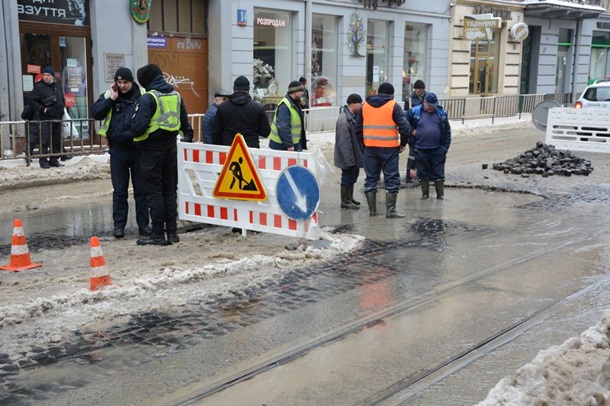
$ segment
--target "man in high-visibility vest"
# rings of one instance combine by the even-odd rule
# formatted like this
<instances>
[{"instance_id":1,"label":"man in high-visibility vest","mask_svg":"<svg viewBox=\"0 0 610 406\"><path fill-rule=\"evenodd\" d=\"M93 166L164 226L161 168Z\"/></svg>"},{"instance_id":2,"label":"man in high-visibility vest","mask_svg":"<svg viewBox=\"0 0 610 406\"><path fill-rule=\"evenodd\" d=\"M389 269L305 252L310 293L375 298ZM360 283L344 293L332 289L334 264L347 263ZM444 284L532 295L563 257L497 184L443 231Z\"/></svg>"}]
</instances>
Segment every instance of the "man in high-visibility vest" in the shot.
<instances>
[{"instance_id":1,"label":"man in high-visibility vest","mask_svg":"<svg viewBox=\"0 0 610 406\"><path fill-rule=\"evenodd\" d=\"M303 116L300 101L304 93L304 87L299 81L292 81L289 85L288 91L286 95L280 102L277 107L273 121L271 125L271 132L269 136L269 148L274 150L295 151L299 151L306 149L305 140L305 133Z\"/></svg>"},{"instance_id":2,"label":"man in high-visibility vest","mask_svg":"<svg viewBox=\"0 0 610 406\"><path fill-rule=\"evenodd\" d=\"M378 89L377 94L369 96L356 117L356 134L359 140L364 146L364 154L363 165L366 175L364 187L371 217L377 215L376 202L377 188L381 173L383 170L386 193L386 218L404 218L404 214L399 214L396 210L397 195L400 188L399 163L399 153L403 152L407 144L410 127L399 104L394 99L394 87L389 83L382 83Z\"/></svg>"},{"instance_id":3,"label":"man in high-visibility vest","mask_svg":"<svg viewBox=\"0 0 610 406\"><path fill-rule=\"evenodd\" d=\"M140 168L145 187L147 204L150 210L152 229L150 236L137 238L137 245L165 245L179 242L177 231L177 137L181 133L185 142L192 142L193 132L188 120L187 110L179 93L169 84L164 79L162 70L156 64L148 64L137 71L138 82L148 91L138 100L131 127L136 147L142 151Z\"/></svg>"},{"instance_id":4,"label":"man in high-visibility vest","mask_svg":"<svg viewBox=\"0 0 610 406\"><path fill-rule=\"evenodd\" d=\"M130 176L132 181L136 212L136 219L140 236L145 236L150 233L148 208L145 197L144 186L140 177L140 167L141 151L134 147L133 136L131 132L131 122L137 101L143 92L134 82L133 74L129 68L121 67L115 73L114 80L109 89L101 95L92 107L92 117L97 120L102 120L99 134L106 138L109 147L111 180L113 188L113 234L115 238L124 238L129 209L128 201Z\"/></svg>"}]
</instances>

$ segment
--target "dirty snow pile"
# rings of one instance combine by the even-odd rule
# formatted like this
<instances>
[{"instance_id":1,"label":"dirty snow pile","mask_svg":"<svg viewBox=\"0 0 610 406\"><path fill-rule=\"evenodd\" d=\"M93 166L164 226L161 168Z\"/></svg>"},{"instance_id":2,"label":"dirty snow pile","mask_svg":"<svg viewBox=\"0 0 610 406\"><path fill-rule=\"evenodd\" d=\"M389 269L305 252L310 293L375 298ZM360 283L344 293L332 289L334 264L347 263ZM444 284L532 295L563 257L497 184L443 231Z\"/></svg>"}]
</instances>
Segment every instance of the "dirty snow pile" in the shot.
<instances>
[{"instance_id":1,"label":"dirty snow pile","mask_svg":"<svg viewBox=\"0 0 610 406\"><path fill-rule=\"evenodd\" d=\"M516 373L503 378L489 393L486 399L476 406L491 406L552 405L556 406L567 405L601 406L610 404L610 363L609 356L610 312L607 312L598 324L588 329L577 337L572 337L559 346L554 346L539 352L533 361L518 369Z\"/></svg>"}]
</instances>

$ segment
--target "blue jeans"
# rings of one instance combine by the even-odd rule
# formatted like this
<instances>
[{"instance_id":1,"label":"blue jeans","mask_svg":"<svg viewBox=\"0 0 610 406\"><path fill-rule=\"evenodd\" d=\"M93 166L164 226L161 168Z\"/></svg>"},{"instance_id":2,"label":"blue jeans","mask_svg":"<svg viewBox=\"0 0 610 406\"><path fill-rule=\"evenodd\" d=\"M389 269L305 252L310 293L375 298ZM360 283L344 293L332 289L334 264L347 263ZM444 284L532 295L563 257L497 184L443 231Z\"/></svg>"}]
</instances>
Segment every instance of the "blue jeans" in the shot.
<instances>
[{"instance_id":1,"label":"blue jeans","mask_svg":"<svg viewBox=\"0 0 610 406\"><path fill-rule=\"evenodd\" d=\"M363 164L366 175L365 182L365 193L376 191L382 170L384 175L385 188L387 193L397 194L400 188L399 165L399 148L365 147Z\"/></svg>"},{"instance_id":2,"label":"blue jeans","mask_svg":"<svg viewBox=\"0 0 610 406\"><path fill-rule=\"evenodd\" d=\"M445 166L447 150L444 146L440 146L432 149L422 149L416 148L415 153L416 166L417 170L417 175L419 179L424 180L436 181L437 180L444 180L445 176Z\"/></svg>"},{"instance_id":3,"label":"blue jeans","mask_svg":"<svg viewBox=\"0 0 610 406\"><path fill-rule=\"evenodd\" d=\"M353 166L346 169L341 169L341 179L340 184L342 188L348 188L352 186L356 183L359 176L360 168L357 166Z\"/></svg>"}]
</instances>

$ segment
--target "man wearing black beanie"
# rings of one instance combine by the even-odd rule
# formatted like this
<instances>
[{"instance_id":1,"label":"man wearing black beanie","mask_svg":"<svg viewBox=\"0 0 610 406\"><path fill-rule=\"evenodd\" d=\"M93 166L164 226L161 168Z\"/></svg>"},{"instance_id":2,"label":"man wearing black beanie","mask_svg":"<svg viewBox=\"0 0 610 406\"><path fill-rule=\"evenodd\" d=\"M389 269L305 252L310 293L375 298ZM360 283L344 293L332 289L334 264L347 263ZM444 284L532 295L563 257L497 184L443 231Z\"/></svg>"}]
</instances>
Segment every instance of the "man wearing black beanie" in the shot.
<instances>
[{"instance_id":1,"label":"man wearing black beanie","mask_svg":"<svg viewBox=\"0 0 610 406\"><path fill-rule=\"evenodd\" d=\"M265 112L261 104L253 100L249 93L250 87L250 81L244 76L239 76L234 81L233 88L234 92L227 101L218 106L212 125L212 134L213 144L220 145L230 146L232 143L236 134L240 132L249 148L260 148L260 144L259 137L268 137L270 130L269 121Z\"/></svg>"},{"instance_id":2,"label":"man wearing black beanie","mask_svg":"<svg viewBox=\"0 0 610 406\"><path fill-rule=\"evenodd\" d=\"M145 186L146 199L150 212L152 231L149 236L141 236L137 241L137 245L165 245L179 242L177 231L177 138L181 133L185 142L192 142L193 132L189 122L186 107L179 93L165 81L160 67L154 64L149 64L139 69L137 73L138 82L148 91L138 100L131 127L136 147L142 151L140 168Z\"/></svg>"},{"instance_id":3,"label":"man wearing black beanie","mask_svg":"<svg viewBox=\"0 0 610 406\"><path fill-rule=\"evenodd\" d=\"M368 96L362 108L357 114L355 129L358 139L365 146L363 164L366 176L364 188L371 216L377 216L376 201L377 188L381 173L383 170L386 193L386 218L404 218L403 214L397 213L396 209L397 195L400 188L399 165L399 153L403 152L407 144L410 128L402 109L394 99L394 87L389 83L382 83L379 87L376 95Z\"/></svg>"},{"instance_id":4,"label":"man wearing black beanie","mask_svg":"<svg viewBox=\"0 0 610 406\"><path fill-rule=\"evenodd\" d=\"M113 219L114 225L113 234L115 238L124 238L129 209L128 198L129 181L131 177L136 210L136 218L140 236L145 237L150 233L149 220L149 211L146 202L145 189L142 181L140 172L141 150L136 148L133 141L134 137L131 131L131 123L137 101L144 92L140 87L133 83L134 79L131 70L125 67L120 67L115 73L114 80L109 89L99 97L92 107L92 117L97 120L102 120L99 132L101 136L105 137L109 146L111 179L113 187Z\"/></svg>"}]
</instances>

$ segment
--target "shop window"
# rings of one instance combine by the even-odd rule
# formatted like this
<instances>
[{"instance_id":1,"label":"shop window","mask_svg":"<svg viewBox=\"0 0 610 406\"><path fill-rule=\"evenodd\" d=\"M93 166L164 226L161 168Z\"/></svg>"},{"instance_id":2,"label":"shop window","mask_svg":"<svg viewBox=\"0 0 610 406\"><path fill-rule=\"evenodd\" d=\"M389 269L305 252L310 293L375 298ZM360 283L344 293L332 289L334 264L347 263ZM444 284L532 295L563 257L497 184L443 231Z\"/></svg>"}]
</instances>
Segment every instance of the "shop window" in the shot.
<instances>
[{"instance_id":1,"label":"shop window","mask_svg":"<svg viewBox=\"0 0 610 406\"><path fill-rule=\"evenodd\" d=\"M571 77L570 70L570 59L572 43L571 40L573 34L572 30L563 28L559 30L556 70L555 82L557 94L563 94L565 91L567 83Z\"/></svg>"},{"instance_id":2,"label":"shop window","mask_svg":"<svg viewBox=\"0 0 610 406\"><path fill-rule=\"evenodd\" d=\"M404 52L404 60L402 77L403 83L402 95L403 99L409 95L413 90L414 82L420 79L426 82L425 75L427 68L426 64L427 58L427 26L422 24L417 24L407 23L405 27Z\"/></svg>"},{"instance_id":3,"label":"shop window","mask_svg":"<svg viewBox=\"0 0 610 406\"><path fill-rule=\"evenodd\" d=\"M265 104L277 104L287 90L289 84L294 78L292 72L292 21L291 16L288 12L254 9L253 80L254 92L253 97Z\"/></svg>"},{"instance_id":4,"label":"shop window","mask_svg":"<svg viewBox=\"0 0 610 406\"><path fill-rule=\"evenodd\" d=\"M336 17L314 14L312 17L312 44L311 51L312 79L310 101L310 106L329 106L334 104L336 93L337 67L337 47L338 41L337 28L338 20Z\"/></svg>"},{"instance_id":5,"label":"shop window","mask_svg":"<svg viewBox=\"0 0 610 406\"><path fill-rule=\"evenodd\" d=\"M499 44L500 30L493 30L492 40L474 40L471 42L470 65L470 77L469 90L470 94L478 94L483 95L494 94L498 92L498 76L499 68L498 64L499 58Z\"/></svg>"},{"instance_id":6,"label":"shop window","mask_svg":"<svg viewBox=\"0 0 610 406\"><path fill-rule=\"evenodd\" d=\"M608 51L610 48L610 32L606 32L594 31L593 33L591 55L589 77L589 84L593 83L596 80L604 79L607 77Z\"/></svg>"},{"instance_id":7,"label":"shop window","mask_svg":"<svg viewBox=\"0 0 610 406\"><path fill-rule=\"evenodd\" d=\"M389 73L389 44L388 40L389 36L389 23L384 21L368 20L367 37L367 53L366 76L366 91L367 95L374 94L380 84L388 81Z\"/></svg>"},{"instance_id":8,"label":"shop window","mask_svg":"<svg viewBox=\"0 0 610 406\"><path fill-rule=\"evenodd\" d=\"M150 15L147 26L149 32L175 32L207 35L206 17L205 13L207 1L197 0L154 0L150 11Z\"/></svg>"}]
</instances>

